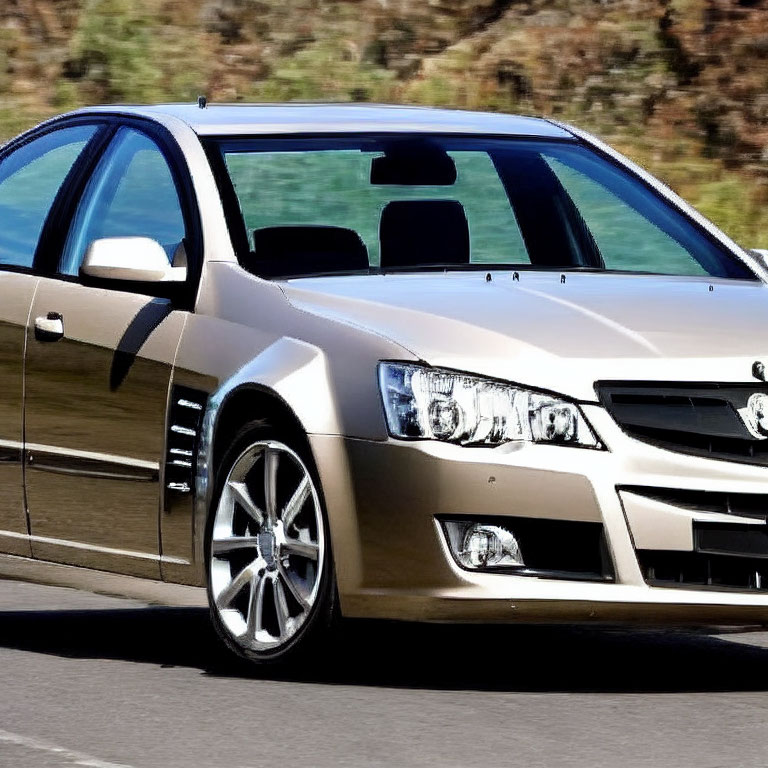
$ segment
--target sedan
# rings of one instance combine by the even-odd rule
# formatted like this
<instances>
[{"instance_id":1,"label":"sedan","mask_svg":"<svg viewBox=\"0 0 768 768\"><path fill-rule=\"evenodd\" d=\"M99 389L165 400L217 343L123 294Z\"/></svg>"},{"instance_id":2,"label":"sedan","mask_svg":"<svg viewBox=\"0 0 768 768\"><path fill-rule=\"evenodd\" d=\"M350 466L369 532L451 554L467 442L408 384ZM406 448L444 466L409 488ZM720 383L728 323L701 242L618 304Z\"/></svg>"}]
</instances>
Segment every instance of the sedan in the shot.
<instances>
[{"instance_id":1,"label":"sedan","mask_svg":"<svg viewBox=\"0 0 768 768\"><path fill-rule=\"evenodd\" d=\"M345 105L193 105L88 108L47 121L0 149L0 573L128 595L205 589L213 623L228 648L257 664L293 662L321 651L342 616L449 622L583 622L702 625L768 623L768 343L768 273L761 253L744 251L662 184L591 135L546 119L419 108Z\"/></svg>"}]
</instances>

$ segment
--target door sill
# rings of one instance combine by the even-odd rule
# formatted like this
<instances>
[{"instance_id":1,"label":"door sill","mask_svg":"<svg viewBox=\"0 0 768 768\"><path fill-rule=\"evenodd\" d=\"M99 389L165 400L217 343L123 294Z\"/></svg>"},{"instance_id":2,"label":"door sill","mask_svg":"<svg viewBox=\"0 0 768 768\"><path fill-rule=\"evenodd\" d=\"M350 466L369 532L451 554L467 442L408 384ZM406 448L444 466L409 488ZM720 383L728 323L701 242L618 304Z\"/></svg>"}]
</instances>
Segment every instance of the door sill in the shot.
<instances>
[{"instance_id":1,"label":"door sill","mask_svg":"<svg viewBox=\"0 0 768 768\"><path fill-rule=\"evenodd\" d=\"M138 600L154 605L185 607L208 607L207 597L205 588L175 584L170 584L162 581L118 574L86 568L0 553L0 578L54 586L67 587L95 593Z\"/></svg>"}]
</instances>

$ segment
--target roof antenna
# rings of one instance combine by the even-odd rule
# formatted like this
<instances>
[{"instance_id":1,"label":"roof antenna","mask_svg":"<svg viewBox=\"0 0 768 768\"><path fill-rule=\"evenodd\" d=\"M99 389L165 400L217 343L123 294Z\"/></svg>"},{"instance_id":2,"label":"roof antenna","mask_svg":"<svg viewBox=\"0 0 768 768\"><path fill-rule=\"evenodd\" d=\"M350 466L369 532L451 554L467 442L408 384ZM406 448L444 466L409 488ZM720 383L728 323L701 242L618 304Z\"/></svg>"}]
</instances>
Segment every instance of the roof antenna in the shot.
<instances>
[{"instance_id":1,"label":"roof antenna","mask_svg":"<svg viewBox=\"0 0 768 768\"><path fill-rule=\"evenodd\" d=\"M198 108L203 109L205 109L207 105L207 99L205 95L199 95L197 101Z\"/></svg>"}]
</instances>

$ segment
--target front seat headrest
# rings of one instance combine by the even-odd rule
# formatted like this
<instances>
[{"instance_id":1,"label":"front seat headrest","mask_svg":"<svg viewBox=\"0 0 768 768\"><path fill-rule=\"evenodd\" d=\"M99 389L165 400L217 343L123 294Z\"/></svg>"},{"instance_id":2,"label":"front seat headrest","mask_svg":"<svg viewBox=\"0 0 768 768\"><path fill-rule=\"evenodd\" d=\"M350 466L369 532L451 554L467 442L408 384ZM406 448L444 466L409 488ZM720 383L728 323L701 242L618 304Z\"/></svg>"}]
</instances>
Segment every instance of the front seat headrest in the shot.
<instances>
[{"instance_id":1,"label":"front seat headrest","mask_svg":"<svg viewBox=\"0 0 768 768\"><path fill-rule=\"evenodd\" d=\"M469 228L464 208L460 202L449 200L420 200L416 201L395 201L388 203L382 211L379 230L382 268L439 264L468 264L470 259L470 243Z\"/></svg>"},{"instance_id":2,"label":"front seat headrest","mask_svg":"<svg viewBox=\"0 0 768 768\"><path fill-rule=\"evenodd\" d=\"M306 226L274 226L254 230L254 251L247 266L253 272L263 277L295 276L307 274L367 270L369 266L368 251L360 236L354 230L334 226L310 225Z\"/></svg>"}]
</instances>

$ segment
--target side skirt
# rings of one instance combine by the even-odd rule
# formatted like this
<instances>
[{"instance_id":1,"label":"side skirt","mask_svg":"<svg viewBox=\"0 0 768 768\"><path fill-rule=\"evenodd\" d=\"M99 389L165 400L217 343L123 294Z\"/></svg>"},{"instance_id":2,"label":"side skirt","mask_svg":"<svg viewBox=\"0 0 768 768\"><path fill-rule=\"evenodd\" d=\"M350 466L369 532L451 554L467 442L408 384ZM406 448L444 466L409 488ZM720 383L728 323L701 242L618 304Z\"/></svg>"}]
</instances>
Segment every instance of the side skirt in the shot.
<instances>
[{"instance_id":1,"label":"side skirt","mask_svg":"<svg viewBox=\"0 0 768 768\"><path fill-rule=\"evenodd\" d=\"M185 607L208 607L205 588L173 584L152 580L26 558L13 555L0 554L0 578L56 586L67 587L112 596L129 598L157 605Z\"/></svg>"}]
</instances>

